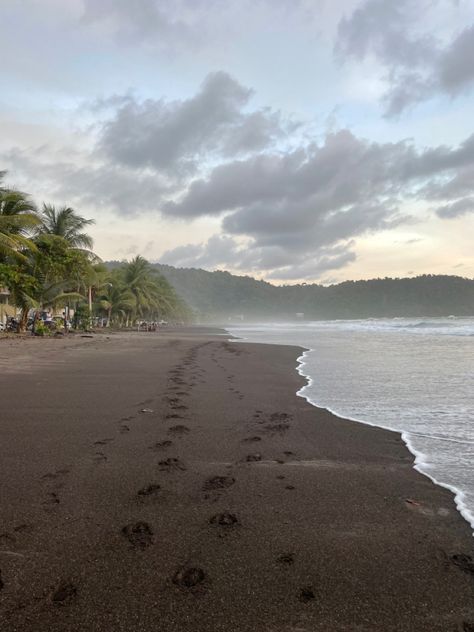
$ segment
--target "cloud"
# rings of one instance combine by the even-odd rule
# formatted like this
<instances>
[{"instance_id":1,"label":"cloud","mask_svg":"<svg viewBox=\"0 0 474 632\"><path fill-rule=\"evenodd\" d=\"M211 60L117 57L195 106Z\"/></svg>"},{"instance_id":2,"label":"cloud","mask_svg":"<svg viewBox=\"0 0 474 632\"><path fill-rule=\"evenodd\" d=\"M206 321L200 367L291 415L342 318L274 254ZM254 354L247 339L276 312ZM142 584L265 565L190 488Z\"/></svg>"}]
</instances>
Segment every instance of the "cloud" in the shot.
<instances>
[{"instance_id":1,"label":"cloud","mask_svg":"<svg viewBox=\"0 0 474 632\"><path fill-rule=\"evenodd\" d=\"M449 219L455 218L470 213L474 213L474 197L470 197L468 198L464 198L450 204L442 206L437 208L435 212L440 218Z\"/></svg>"},{"instance_id":2,"label":"cloud","mask_svg":"<svg viewBox=\"0 0 474 632\"><path fill-rule=\"evenodd\" d=\"M82 23L86 25L101 24L122 44L133 45L145 43L160 48L175 48L185 43L186 47L192 47L203 41L196 24L202 14L205 5L204 0L178 0L172 3L164 2L160 0L99 0L83 0Z\"/></svg>"},{"instance_id":3,"label":"cloud","mask_svg":"<svg viewBox=\"0 0 474 632\"><path fill-rule=\"evenodd\" d=\"M334 270L342 268L356 259L353 240L334 247L317 249L313 252L302 251L294 254L289 253L282 248L271 246L259 247L254 240L243 244L230 237L223 235L215 235L205 242L198 244L187 244L164 252L160 258L162 263L179 267L200 267L210 269L220 269L225 268L240 272L265 272L266 278L281 280L309 279L313 280L318 278L329 270Z\"/></svg>"},{"instance_id":4,"label":"cloud","mask_svg":"<svg viewBox=\"0 0 474 632\"><path fill-rule=\"evenodd\" d=\"M96 210L111 209L123 216L131 217L141 212L147 212L156 207L163 195L171 193L169 186L155 174L138 173L114 164L93 162L88 154L74 155L74 160L67 157L67 151L58 153L44 145L35 151L13 148L0 154L0 162L8 167L10 174L16 178L20 177L18 185L27 190L31 190L31 186L34 182L36 195L51 197L61 203L75 205L83 205Z\"/></svg>"},{"instance_id":5,"label":"cloud","mask_svg":"<svg viewBox=\"0 0 474 632\"><path fill-rule=\"evenodd\" d=\"M151 168L162 171L174 176L196 170L198 161L204 158L208 160L260 151L273 145L276 140L285 135L285 129L279 113L267 108L249 112L245 110L248 105L253 92L239 83L225 72L216 72L207 76L196 95L184 100L168 102L162 99L158 100L149 99L139 102L131 95L121 102L114 96L114 101L118 106L112 117L103 122L99 135L98 146L101 153L109 160L134 168Z\"/></svg>"},{"instance_id":6,"label":"cloud","mask_svg":"<svg viewBox=\"0 0 474 632\"><path fill-rule=\"evenodd\" d=\"M342 18L339 24L335 48L336 56L343 61L352 59L360 62L369 58L376 59L384 70L388 88L382 98L387 116L396 116L409 107L440 94L445 94L454 97L471 89L474 83L474 67L471 61L474 55L474 24L466 26L459 32L451 33L448 39L433 36L427 27L424 33L419 27L428 21L439 1L435 0L364 0L349 17ZM426 16L428 20L420 20L420 15ZM456 9L456 3L452 3L451 8Z\"/></svg>"}]
</instances>

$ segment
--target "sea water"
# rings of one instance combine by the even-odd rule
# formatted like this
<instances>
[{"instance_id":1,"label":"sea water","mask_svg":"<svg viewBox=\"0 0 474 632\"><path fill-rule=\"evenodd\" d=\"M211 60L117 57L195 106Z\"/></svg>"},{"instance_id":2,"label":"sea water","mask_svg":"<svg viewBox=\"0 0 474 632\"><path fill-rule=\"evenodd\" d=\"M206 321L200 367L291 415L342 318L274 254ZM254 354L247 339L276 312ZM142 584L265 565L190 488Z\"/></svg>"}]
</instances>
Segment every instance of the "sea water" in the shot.
<instances>
[{"instance_id":1,"label":"sea water","mask_svg":"<svg viewBox=\"0 0 474 632\"><path fill-rule=\"evenodd\" d=\"M474 318L450 318L443 319L380 319L303 322L282 324L236 325L227 328L230 333L243 340L264 343L297 345L307 349L299 359L299 372L309 380L299 393L314 405L327 408L339 416L398 431L416 458L415 467L438 483L454 491L457 508L474 529Z\"/></svg>"}]
</instances>

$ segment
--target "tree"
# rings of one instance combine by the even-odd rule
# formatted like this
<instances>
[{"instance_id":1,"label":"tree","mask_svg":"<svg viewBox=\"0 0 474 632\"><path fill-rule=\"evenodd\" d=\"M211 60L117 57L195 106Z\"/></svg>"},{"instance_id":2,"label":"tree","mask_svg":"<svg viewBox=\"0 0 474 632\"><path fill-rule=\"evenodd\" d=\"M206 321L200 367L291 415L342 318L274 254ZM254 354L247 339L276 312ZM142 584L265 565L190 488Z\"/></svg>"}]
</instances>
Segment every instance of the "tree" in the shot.
<instances>
[{"instance_id":1,"label":"tree","mask_svg":"<svg viewBox=\"0 0 474 632\"><path fill-rule=\"evenodd\" d=\"M59 209L52 205L44 203L40 215L41 221L41 225L38 230L38 234L44 234L55 235L61 237L68 243L70 247L91 252L93 245L93 238L83 230L96 222L91 219L87 219L79 215L70 207L65 206Z\"/></svg>"},{"instance_id":2,"label":"tree","mask_svg":"<svg viewBox=\"0 0 474 632\"><path fill-rule=\"evenodd\" d=\"M0 187L0 261L6 261L9 259L17 261L25 257L24 251L34 249L34 245L29 237L30 232L40 221L37 214L35 205L27 195L19 191L2 187ZM0 171L0 183L5 173Z\"/></svg>"},{"instance_id":3,"label":"tree","mask_svg":"<svg viewBox=\"0 0 474 632\"><path fill-rule=\"evenodd\" d=\"M72 291L71 286L79 269L87 263L84 254L71 248L63 238L55 235L39 235L35 241L35 250L30 252L15 268L15 273L10 279L9 286L14 304L21 309L21 316L18 327L19 331L25 331L27 323L28 314L31 309L43 310L55 306L85 298L76 291Z\"/></svg>"}]
</instances>

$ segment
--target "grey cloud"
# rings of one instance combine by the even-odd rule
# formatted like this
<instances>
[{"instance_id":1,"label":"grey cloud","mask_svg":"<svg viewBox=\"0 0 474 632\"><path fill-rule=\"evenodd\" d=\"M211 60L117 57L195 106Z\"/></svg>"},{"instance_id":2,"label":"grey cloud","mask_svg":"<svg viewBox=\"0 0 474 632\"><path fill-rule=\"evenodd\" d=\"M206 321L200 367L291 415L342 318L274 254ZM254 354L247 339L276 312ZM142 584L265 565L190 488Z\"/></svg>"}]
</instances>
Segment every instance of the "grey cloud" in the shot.
<instances>
[{"instance_id":1,"label":"grey cloud","mask_svg":"<svg viewBox=\"0 0 474 632\"><path fill-rule=\"evenodd\" d=\"M440 189L462 173L474 167L474 136L469 137L458 147L441 146L419 151L409 142L391 143L376 143L357 138L346 129L333 134L328 134L323 143L294 151L263 154L217 166L206 178L194 180L180 199L163 203L161 212L177 218L191 218L208 215L222 216L222 230L227 235L234 235L250 241L252 254L247 256L244 265L268 270L276 278L282 278L286 265L293 270L300 258L312 253L317 258L325 249L338 247L340 243L361 235L394 228L401 223L414 221L411 217L402 214L399 209L402 200L417 199L431 187ZM242 266L243 257L240 252L237 258Z\"/></svg>"},{"instance_id":2,"label":"grey cloud","mask_svg":"<svg viewBox=\"0 0 474 632\"><path fill-rule=\"evenodd\" d=\"M198 159L249 153L265 149L285 133L279 113L266 109L249 112L244 110L252 95L252 90L244 87L225 72L217 72L207 76L197 95L186 100L169 102L150 99L140 102L130 96L117 109L113 116L105 121L100 131L98 145L101 152L110 160L136 168L148 167L167 172L172 175L194 171Z\"/></svg>"},{"instance_id":3,"label":"grey cloud","mask_svg":"<svg viewBox=\"0 0 474 632\"><path fill-rule=\"evenodd\" d=\"M346 244L332 249L325 249L313 255L307 256L303 262L274 269L271 273L267 275L267 279L286 280L319 280L323 274L346 267L349 264L356 260L356 254L350 249L353 244Z\"/></svg>"},{"instance_id":4,"label":"grey cloud","mask_svg":"<svg viewBox=\"0 0 474 632\"><path fill-rule=\"evenodd\" d=\"M469 197L457 201L437 208L435 212L440 218L449 219L455 218L466 214L474 212L474 197Z\"/></svg>"},{"instance_id":5,"label":"grey cloud","mask_svg":"<svg viewBox=\"0 0 474 632\"><path fill-rule=\"evenodd\" d=\"M454 40L442 56L440 60L439 71L439 77L442 87L449 93L454 95L470 86L474 79L474 24L461 32Z\"/></svg>"},{"instance_id":6,"label":"grey cloud","mask_svg":"<svg viewBox=\"0 0 474 632\"><path fill-rule=\"evenodd\" d=\"M159 48L173 48L184 43L191 48L202 41L202 36L195 24L199 18L203 5L203 1L197 0L182 0L171 3L159 0L96 0L83 0L82 22L87 25L100 24L105 25L120 43L130 45L146 43Z\"/></svg>"},{"instance_id":7,"label":"grey cloud","mask_svg":"<svg viewBox=\"0 0 474 632\"><path fill-rule=\"evenodd\" d=\"M268 271L266 275L268 279L288 280L309 279L318 279L329 270L339 269L354 261L356 256L353 251L354 243L349 241L330 248L314 249L309 252L290 254L282 248L273 246L259 247L254 240L244 245L240 244L232 238L216 234L205 243L184 245L165 252L160 258L160 262L181 267L201 267L209 269L230 268L237 271Z\"/></svg>"},{"instance_id":8,"label":"grey cloud","mask_svg":"<svg viewBox=\"0 0 474 632\"><path fill-rule=\"evenodd\" d=\"M343 61L348 58L360 60L370 57L377 59L385 70L385 78L389 87L383 98L387 116L397 115L407 108L441 93L448 94L453 97L471 88L474 81L474 68L472 62L474 54L474 25L470 25L454 36L448 44L428 33L419 32L420 15L433 10L437 2L422 0L365 0L350 16L342 19L339 24L335 50L337 57Z\"/></svg>"},{"instance_id":9,"label":"grey cloud","mask_svg":"<svg viewBox=\"0 0 474 632\"><path fill-rule=\"evenodd\" d=\"M12 173L21 175L21 185L28 191L33 187L40 195L51 197L64 203L82 204L94 209L111 208L121 215L130 216L156 208L163 195L169 195L171 191L168 185L156 175L140 174L116 165L90 162L90 157L84 155L78 163L65 160L64 157L56 155L45 146L34 152L14 148L1 154L0 158Z\"/></svg>"}]
</instances>

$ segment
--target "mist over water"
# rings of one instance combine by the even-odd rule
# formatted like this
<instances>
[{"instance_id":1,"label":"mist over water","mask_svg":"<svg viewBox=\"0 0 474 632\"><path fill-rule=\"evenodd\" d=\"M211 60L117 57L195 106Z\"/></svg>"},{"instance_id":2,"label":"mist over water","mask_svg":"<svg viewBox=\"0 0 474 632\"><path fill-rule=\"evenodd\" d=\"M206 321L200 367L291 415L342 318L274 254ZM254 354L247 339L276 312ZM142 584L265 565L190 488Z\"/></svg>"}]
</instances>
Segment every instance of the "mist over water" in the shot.
<instances>
[{"instance_id":1,"label":"mist over water","mask_svg":"<svg viewBox=\"0 0 474 632\"><path fill-rule=\"evenodd\" d=\"M416 457L416 468L455 491L458 508L474 528L474 318L454 319L398 319L305 322L286 324L242 325L227 328L232 334L247 341L301 346L308 349L301 359L300 371L310 382L299 392L315 405L327 408L341 416L399 431Z\"/></svg>"}]
</instances>

